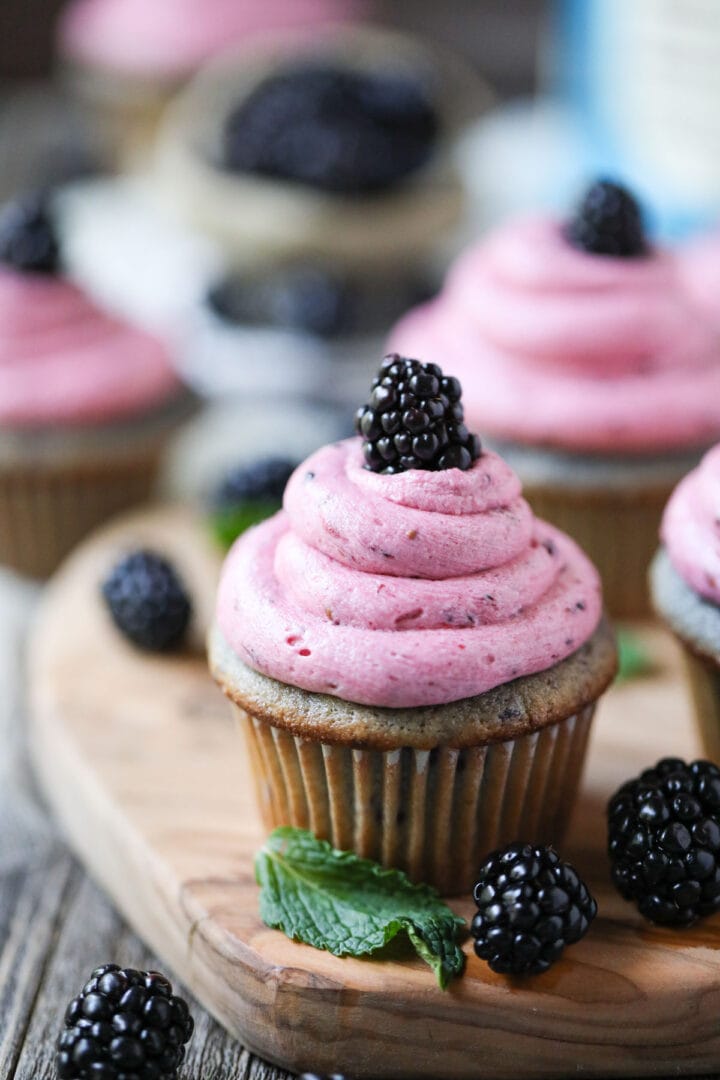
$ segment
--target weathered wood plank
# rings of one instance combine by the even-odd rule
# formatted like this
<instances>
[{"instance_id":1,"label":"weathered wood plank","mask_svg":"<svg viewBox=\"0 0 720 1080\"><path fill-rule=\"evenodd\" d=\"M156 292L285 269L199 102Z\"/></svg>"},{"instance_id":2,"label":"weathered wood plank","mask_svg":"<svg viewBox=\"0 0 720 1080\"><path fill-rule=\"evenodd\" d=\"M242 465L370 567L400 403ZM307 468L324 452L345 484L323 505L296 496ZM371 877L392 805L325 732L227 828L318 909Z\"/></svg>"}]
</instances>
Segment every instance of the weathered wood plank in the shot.
<instances>
[{"instance_id":1,"label":"weathered wood plank","mask_svg":"<svg viewBox=\"0 0 720 1080\"><path fill-rule=\"evenodd\" d=\"M61 1026L65 1006L96 965L109 961L140 968L160 968L159 962L127 927L101 891L67 855L63 855L53 870L62 888L47 880L51 876L44 871L25 877L23 884L6 882L0 890L0 900L6 900L16 893L12 940L29 941L41 930L36 947L8 980L4 964L0 971L0 1014L7 1047L0 1057L0 1077L16 1080L54 1080L54 1043ZM184 1074L187 1078L227 1080L286 1080L286 1074L269 1066L250 1055L217 1025L177 981L176 990L188 999L197 1029L190 1046ZM15 1008L6 1012L3 999L15 987ZM8 954L7 967L11 967L18 951L16 947ZM44 908L38 903L44 894L57 900L55 904L47 900Z\"/></svg>"},{"instance_id":2,"label":"weathered wood plank","mask_svg":"<svg viewBox=\"0 0 720 1080\"><path fill-rule=\"evenodd\" d=\"M16 872L0 879L0 1077L14 1077L19 1055L32 1019L39 987L42 983L45 969L53 950L54 941L62 915L65 900L72 883L74 862L64 852L48 863L33 867L29 873Z\"/></svg>"}]
</instances>

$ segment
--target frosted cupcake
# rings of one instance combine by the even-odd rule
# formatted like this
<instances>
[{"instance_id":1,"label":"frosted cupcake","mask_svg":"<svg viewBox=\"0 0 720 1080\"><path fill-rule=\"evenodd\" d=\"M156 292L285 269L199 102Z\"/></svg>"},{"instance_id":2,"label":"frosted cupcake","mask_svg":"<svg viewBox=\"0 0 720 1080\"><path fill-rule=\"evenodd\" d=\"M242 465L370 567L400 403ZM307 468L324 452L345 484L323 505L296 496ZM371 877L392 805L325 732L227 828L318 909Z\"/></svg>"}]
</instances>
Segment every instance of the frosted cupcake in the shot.
<instances>
[{"instance_id":1,"label":"frosted cupcake","mask_svg":"<svg viewBox=\"0 0 720 1080\"><path fill-rule=\"evenodd\" d=\"M514 838L559 842L575 796L596 701L614 676L616 660L612 634L603 619L599 575L571 539L534 517L510 468L464 429L458 380L444 378L437 367L389 356L359 423L364 436L323 447L296 470L285 491L284 510L237 540L224 567L209 655L214 675L234 705L254 768L261 810L268 826L286 823L307 827L340 847L400 868L450 894L467 890L482 855Z\"/></svg>"},{"instance_id":2,"label":"frosted cupcake","mask_svg":"<svg viewBox=\"0 0 720 1080\"><path fill-rule=\"evenodd\" d=\"M459 218L463 206L461 186L449 152L449 141L460 118L477 103L477 89L461 68L412 39L387 31L354 29L302 43L276 42L247 55L228 56L200 73L169 111L159 142L158 177L164 196L186 222L216 236L236 262L264 262L279 258L309 257L356 265L407 265L407 260L433 251Z\"/></svg>"},{"instance_id":3,"label":"frosted cupcake","mask_svg":"<svg viewBox=\"0 0 720 1080\"><path fill-rule=\"evenodd\" d=\"M484 431L521 477L535 511L574 535L602 572L608 609L615 615L640 615L647 611L646 572L654 551L662 509L674 485L720 435L720 340L716 326L700 314L682 285L675 255L650 245L644 235L639 209L631 196L619 186L604 181L592 186L570 224L541 216L510 222L458 260L439 299L410 313L392 333L392 346L406 352L447 358L464 382L469 421Z\"/></svg>"},{"instance_id":4,"label":"frosted cupcake","mask_svg":"<svg viewBox=\"0 0 720 1080\"><path fill-rule=\"evenodd\" d=\"M79 91L98 113L122 163L136 165L147 157L163 109L176 91L209 59L232 46L250 45L267 32L288 31L315 33L324 26L363 14L364 0L267 0L260 5L254 0L170 0L148 3L144 0L71 0L60 18L58 37L58 52Z\"/></svg>"},{"instance_id":5,"label":"frosted cupcake","mask_svg":"<svg viewBox=\"0 0 720 1080\"><path fill-rule=\"evenodd\" d=\"M47 206L36 198L6 206L0 215L0 561L33 576L46 576L79 538L109 515L144 499L151 489L162 450L170 432L188 409L187 394L180 388L164 348L151 337L101 311L82 291L61 276L58 246Z\"/></svg>"},{"instance_id":6,"label":"frosted cupcake","mask_svg":"<svg viewBox=\"0 0 720 1080\"><path fill-rule=\"evenodd\" d=\"M682 643L694 702L697 722L708 756L720 763L720 444L705 456L699 466L683 479L671 496L663 517L661 535L663 545L652 565L651 586L655 610Z\"/></svg>"}]
</instances>

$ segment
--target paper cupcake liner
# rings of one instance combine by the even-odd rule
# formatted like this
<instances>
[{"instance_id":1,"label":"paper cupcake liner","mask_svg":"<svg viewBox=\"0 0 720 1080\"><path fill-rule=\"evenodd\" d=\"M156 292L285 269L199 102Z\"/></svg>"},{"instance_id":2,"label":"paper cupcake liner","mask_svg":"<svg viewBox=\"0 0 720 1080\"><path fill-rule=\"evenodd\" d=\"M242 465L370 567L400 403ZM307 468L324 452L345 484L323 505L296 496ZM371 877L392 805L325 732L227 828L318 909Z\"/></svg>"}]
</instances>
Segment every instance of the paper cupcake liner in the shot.
<instances>
[{"instance_id":1,"label":"paper cupcake liner","mask_svg":"<svg viewBox=\"0 0 720 1080\"><path fill-rule=\"evenodd\" d=\"M615 618L636 618L650 615L651 607L647 579L648 569L657 548L662 513L673 488L673 484L648 491L608 492L539 488L526 484L523 493L537 516L548 521L570 535L583 549L598 569L602 578L605 607Z\"/></svg>"},{"instance_id":2,"label":"paper cupcake liner","mask_svg":"<svg viewBox=\"0 0 720 1080\"><path fill-rule=\"evenodd\" d=\"M159 452L155 451L142 458L85 466L75 465L27 468L7 468L0 471L0 562L29 577L46 578L78 542L95 527L116 513L146 500L151 493L158 470Z\"/></svg>"},{"instance_id":3,"label":"paper cupcake liner","mask_svg":"<svg viewBox=\"0 0 720 1080\"><path fill-rule=\"evenodd\" d=\"M308 829L337 847L406 871L413 880L435 885L444 896L469 892L482 857L498 846L517 840L560 844L575 800L595 707L594 703L566 719L517 738L461 750L444 747L424 751L407 748L382 751L307 741L233 706L247 746L263 821L269 829L285 824Z\"/></svg>"},{"instance_id":4,"label":"paper cupcake liner","mask_svg":"<svg viewBox=\"0 0 720 1080\"><path fill-rule=\"evenodd\" d=\"M708 759L720 765L720 668L709 659L701 658L684 646L683 654L694 707L696 725L702 741L704 752Z\"/></svg>"}]
</instances>

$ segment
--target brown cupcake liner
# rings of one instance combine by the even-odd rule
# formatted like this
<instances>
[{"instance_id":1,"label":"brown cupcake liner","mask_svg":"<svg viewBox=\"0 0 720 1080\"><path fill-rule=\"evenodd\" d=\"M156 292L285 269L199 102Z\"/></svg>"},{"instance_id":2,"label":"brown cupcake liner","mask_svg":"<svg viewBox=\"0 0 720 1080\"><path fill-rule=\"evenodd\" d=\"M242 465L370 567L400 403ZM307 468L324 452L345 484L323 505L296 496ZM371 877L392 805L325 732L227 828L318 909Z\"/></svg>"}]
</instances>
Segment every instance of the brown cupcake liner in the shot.
<instances>
[{"instance_id":1,"label":"brown cupcake liner","mask_svg":"<svg viewBox=\"0 0 720 1080\"><path fill-rule=\"evenodd\" d=\"M160 451L156 448L142 456L99 464L37 465L33 467L8 467L0 471L0 562L29 577L46 578L78 542L95 527L116 513L147 500L153 488L158 470Z\"/></svg>"},{"instance_id":2,"label":"brown cupcake liner","mask_svg":"<svg viewBox=\"0 0 720 1080\"><path fill-rule=\"evenodd\" d=\"M294 735L233 705L249 754L262 817L268 830L283 824L306 828L340 848L406 871L413 880L435 885L443 895L456 895L470 890L482 857L498 846L517 840L560 844L575 800L595 707L594 703L566 719L514 739L459 750L445 747L422 751L405 747L384 752L311 741Z\"/></svg>"},{"instance_id":3,"label":"brown cupcake liner","mask_svg":"<svg viewBox=\"0 0 720 1080\"><path fill-rule=\"evenodd\" d=\"M647 581L648 569L657 548L662 513L674 486L670 484L646 491L588 491L534 487L530 484L524 487L524 494L537 516L548 521L572 536L599 570L602 579L605 608L615 618L637 618L651 615L651 606Z\"/></svg>"},{"instance_id":4,"label":"brown cupcake liner","mask_svg":"<svg viewBox=\"0 0 720 1080\"><path fill-rule=\"evenodd\" d=\"M685 666L693 702L696 723L706 757L720 765L720 668L709 659L697 655L684 645L683 650Z\"/></svg>"}]
</instances>

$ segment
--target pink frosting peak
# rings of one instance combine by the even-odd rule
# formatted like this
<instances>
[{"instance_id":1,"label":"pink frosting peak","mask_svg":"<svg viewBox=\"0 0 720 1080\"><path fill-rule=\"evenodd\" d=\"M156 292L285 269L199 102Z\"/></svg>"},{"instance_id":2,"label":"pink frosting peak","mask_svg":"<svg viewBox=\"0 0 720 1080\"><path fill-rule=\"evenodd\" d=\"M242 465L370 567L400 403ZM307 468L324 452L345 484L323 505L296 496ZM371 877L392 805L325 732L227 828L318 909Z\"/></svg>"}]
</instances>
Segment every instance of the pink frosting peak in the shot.
<instances>
[{"instance_id":1,"label":"pink frosting peak","mask_svg":"<svg viewBox=\"0 0 720 1080\"><path fill-rule=\"evenodd\" d=\"M691 588L710 601L720 605L720 444L705 455L700 465L683 479L673 493L665 509L661 532L662 538L674 567Z\"/></svg>"},{"instance_id":2,"label":"pink frosting peak","mask_svg":"<svg viewBox=\"0 0 720 1080\"><path fill-rule=\"evenodd\" d=\"M638 259L591 255L570 246L558 221L535 216L506 225L463 255L451 271L441 296L404 317L391 336L391 347L408 355L420 355L454 371L461 380L469 424L491 436L583 452L650 452L708 444L720 436L720 326L701 316L681 283L676 256L658 249Z\"/></svg>"},{"instance_id":3,"label":"pink frosting peak","mask_svg":"<svg viewBox=\"0 0 720 1080\"><path fill-rule=\"evenodd\" d=\"M26 274L0 268L0 422L9 428L54 425L92 424L139 413L162 403L178 390L178 384L164 347L152 337L104 313L77 287L63 279L37 274Z\"/></svg>"},{"instance_id":4,"label":"pink frosting peak","mask_svg":"<svg viewBox=\"0 0 720 1080\"><path fill-rule=\"evenodd\" d=\"M271 31L313 29L323 24L347 20L362 12L363 0L72 0L60 22L60 41L63 52L73 59L136 76L171 78L189 75L204 62L223 50Z\"/></svg>"},{"instance_id":5,"label":"pink frosting peak","mask_svg":"<svg viewBox=\"0 0 720 1080\"><path fill-rule=\"evenodd\" d=\"M569 537L533 517L516 476L496 454L485 452L470 469L378 475L365 471L359 438L321 448L295 471L286 489L283 512L241 536L224 565L216 614L220 629L233 650L248 666L288 684L372 706L405 707L441 704L478 694L504 683L548 668L577 650L593 634L601 615L600 581L594 567Z\"/></svg>"}]
</instances>

